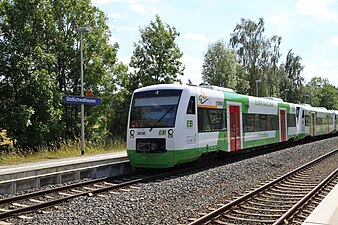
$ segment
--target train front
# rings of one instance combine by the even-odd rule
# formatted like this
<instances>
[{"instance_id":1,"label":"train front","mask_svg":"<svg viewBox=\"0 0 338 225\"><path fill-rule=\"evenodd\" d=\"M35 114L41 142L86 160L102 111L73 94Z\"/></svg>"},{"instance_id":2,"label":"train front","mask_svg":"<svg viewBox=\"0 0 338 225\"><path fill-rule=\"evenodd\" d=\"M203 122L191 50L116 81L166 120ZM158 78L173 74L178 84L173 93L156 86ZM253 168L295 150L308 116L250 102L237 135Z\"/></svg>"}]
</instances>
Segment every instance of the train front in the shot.
<instances>
[{"instance_id":1,"label":"train front","mask_svg":"<svg viewBox=\"0 0 338 225\"><path fill-rule=\"evenodd\" d=\"M127 137L127 151L131 165L135 167L156 168L165 168L175 166L173 149L174 147L174 137L176 134L175 126L178 108L182 93L182 89L174 88L174 85L154 85L136 90L133 95L129 113Z\"/></svg>"}]
</instances>

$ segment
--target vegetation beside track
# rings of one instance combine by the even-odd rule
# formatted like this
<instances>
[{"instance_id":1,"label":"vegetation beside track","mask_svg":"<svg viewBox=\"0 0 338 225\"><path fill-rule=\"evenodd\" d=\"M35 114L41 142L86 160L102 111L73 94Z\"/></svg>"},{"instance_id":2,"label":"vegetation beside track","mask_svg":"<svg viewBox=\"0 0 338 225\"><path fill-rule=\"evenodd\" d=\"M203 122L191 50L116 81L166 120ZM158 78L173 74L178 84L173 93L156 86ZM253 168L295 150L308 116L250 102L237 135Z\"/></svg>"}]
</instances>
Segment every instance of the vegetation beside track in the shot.
<instances>
[{"instance_id":1,"label":"vegetation beside track","mask_svg":"<svg viewBox=\"0 0 338 225\"><path fill-rule=\"evenodd\" d=\"M16 149L13 148L8 151L4 151L0 152L0 166L18 164L22 163L39 161L51 159L59 159L63 158L81 156L81 142L72 142L74 143L59 144L58 148L44 147L32 150L28 150ZM102 144L90 143L86 143L85 150L85 155L91 155L107 153L125 151L126 147L124 141L115 141L110 143Z\"/></svg>"}]
</instances>

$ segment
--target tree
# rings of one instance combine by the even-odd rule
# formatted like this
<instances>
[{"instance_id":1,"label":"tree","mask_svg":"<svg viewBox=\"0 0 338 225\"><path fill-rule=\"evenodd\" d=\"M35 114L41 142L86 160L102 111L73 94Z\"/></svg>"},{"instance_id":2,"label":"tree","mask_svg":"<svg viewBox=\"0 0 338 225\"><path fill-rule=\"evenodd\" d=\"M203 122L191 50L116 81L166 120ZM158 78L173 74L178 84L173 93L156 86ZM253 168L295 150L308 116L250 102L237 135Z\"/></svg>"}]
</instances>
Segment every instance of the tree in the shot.
<instances>
[{"instance_id":1,"label":"tree","mask_svg":"<svg viewBox=\"0 0 338 225\"><path fill-rule=\"evenodd\" d=\"M1 119L0 129L6 129L11 138L16 139L20 146L33 146L58 140L61 138L78 137L80 132L79 125L80 119L79 112L80 107L76 105L60 105L63 95L80 95L80 64L78 27L91 27L92 31L84 35L84 62L85 88L91 87L95 96L99 97L105 91L112 91L104 86L103 80L112 75L116 60L116 54L118 46L109 44L110 31L105 23L107 19L102 11L91 5L90 0L69 1L65 0L54 1L42 0L5 0L0 3L0 79L1 95L0 114L6 117ZM97 125L97 121L91 118L103 116L107 108L98 111L86 106L86 132Z\"/></svg>"},{"instance_id":2,"label":"tree","mask_svg":"<svg viewBox=\"0 0 338 225\"><path fill-rule=\"evenodd\" d=\"M309 102L312 106L321 107L325 107L328 109L338 109L338 91L336 87L330 84L328 79L326 78L317 77L313 77L308 83L306 86L306 90L307 90L306 94L308 98L308 104Z\"/></svg>"},{"instance_id":3,"label":"tree","mask_svg":"<svg viewBox=\"0 0 338 225\"><path fill-rule=\"evenodd\" d=\"M138 42L133 44L135 48L129 65L136 69L130 76L131 81L129 88L130 92L140 87L155 84L181 82L177 75L183 75L184 67L180 59L183 55L175 41L179 34L175 28L163 23L157 14L155 21L151 21L150 25L140 30L141 38Z\"/></svg>"},{"instance_id":4,"label":"tree","mask_svg":"<svg viewBox=\"0 0 338 225\"><path fill-rule=\"evenodd\" d=\"M285 95L285 90L288 90L286 94L287 94L287 101L297 103L302 101L303 99L303 86L304 78L299 74L303 71L304 67L301 63L301 57L299 56L295 56L291 49L289 50L287 55L285 64L283 64L284 71L284 75L281 80L280 90L280 94L281 96Z\"/></svg>"},{"instance_id":5,"label":"tree","mask_svg":"<svg viewBox=\"0 0 338 225\"><path fill-rule=\"evenodd\" d=\"M264 19L260 17L257 23L253 21L241 18L241 24L237 24L230 38L230 45L236 52L241 64L245 70L246 79L249 83L249 87L255 87L255 80L261 80L262 82L260 86L260 96L273 95L276 91L277 88L267 88L275 84L272 82L275 78L278 61L280 57L279 51L279 47L282 37L274 36L269 39L265 38L264 33ZM249 95L255 95L255 89L251 88L249 91Z\"/></svg>"},{"instance_id":6,"label":"tree","mask_svg":"<svg viewBox=\"0 0 338 225\"><path fill-rule=\"evenodd\" d=\"M226 87L234 89L241 83L240 78L241 80L240 74L241 76L242 70L241 65L237 62L236 55L234 51L227 48L225 44L221 39L210 45L209 46L207 51L204 56L204 62L202 66L202 71L203 79L204 83L212 85L218 85L216 86Z\"/></svg>"}]
</instances>

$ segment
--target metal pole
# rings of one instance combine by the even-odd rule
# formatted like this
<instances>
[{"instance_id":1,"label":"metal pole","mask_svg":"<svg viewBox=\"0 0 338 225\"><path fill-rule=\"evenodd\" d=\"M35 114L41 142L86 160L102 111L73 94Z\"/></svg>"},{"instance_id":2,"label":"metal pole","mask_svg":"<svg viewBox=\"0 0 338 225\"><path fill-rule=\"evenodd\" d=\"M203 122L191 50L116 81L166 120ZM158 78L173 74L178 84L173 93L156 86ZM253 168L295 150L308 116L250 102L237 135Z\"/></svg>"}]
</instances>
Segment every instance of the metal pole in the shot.
<instances>
[{"instance_id":1,"label":"metal pole","mask_svg":"<svg viewBox=\"0 0 338 225\"><path fill-rule=\"evenodd\" d=\"M258 92L259 94L258 89L258 82L256 80L256 95L258 98Z\"/></svg>"},{"instance_id":2,"label":"metal pole","mask_svg":"<svg viewBox=\"0 0 338 225\"><path fill-rule=\"evenodd\" d=\"M85 144L84 139L85 134L84 133L84 104L81 104L81 155L84 155ZM83 73L83 59L82 42L82 32L80 32L80 47L81 69L81 94L82 98L84 96Z\"/></svg>"},{"instance_id":3,"label":"metal pole","mask_svg":"<svg viewBox=\"0 0 338 225\"><path fill-rule=\"evenodd\" d=\"M285 102L287 102L287 94L289 90L290 89L286 89L284 90L285 96Z\"/></svg>"}]
</instances>

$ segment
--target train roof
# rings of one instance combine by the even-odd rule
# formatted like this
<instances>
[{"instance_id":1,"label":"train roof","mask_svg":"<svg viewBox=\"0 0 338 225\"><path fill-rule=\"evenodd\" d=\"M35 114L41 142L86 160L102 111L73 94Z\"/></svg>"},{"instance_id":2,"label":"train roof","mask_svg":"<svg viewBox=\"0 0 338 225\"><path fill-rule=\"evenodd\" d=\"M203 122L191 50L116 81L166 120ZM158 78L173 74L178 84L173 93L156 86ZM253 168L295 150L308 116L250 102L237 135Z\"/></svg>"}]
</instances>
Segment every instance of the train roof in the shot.
<instances>
[{"instance_id":1,"label":"train roof","mask_svg":"<svg viewBox=\"0 0 338 225\"><path fill-rule=\"evenodd\" d=\"M308 104L300 104L285 102L282 99L273 97L259 97L244 95L236 93L233 89L216 86L210 85L202 85L198 86L194 85L170 84L158 84L156 85L152 85L140 88L135 90L134 92L150 91L151 90L157 89L161 90L166 89L178 89L182 90L186 89L190 90L203 89L207 89L212 92L214 91L217 92L224 92L236 95L237 96L241 96L246 97L250 99L255 99L266 102L270 102L274 104L280 103L285 104L291 105L294 107L296 106L304 108L305 110L317 112L330 113L334 113L338 114L338 110L329 110L323 107L314 107Z\"/></svg>"}]
</instances>

